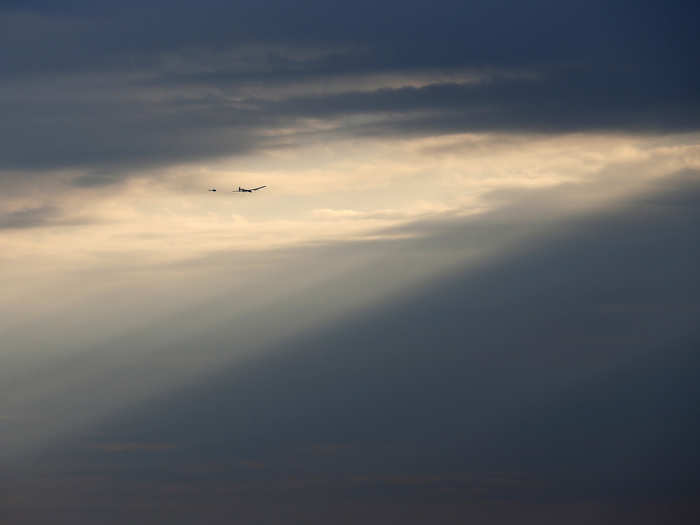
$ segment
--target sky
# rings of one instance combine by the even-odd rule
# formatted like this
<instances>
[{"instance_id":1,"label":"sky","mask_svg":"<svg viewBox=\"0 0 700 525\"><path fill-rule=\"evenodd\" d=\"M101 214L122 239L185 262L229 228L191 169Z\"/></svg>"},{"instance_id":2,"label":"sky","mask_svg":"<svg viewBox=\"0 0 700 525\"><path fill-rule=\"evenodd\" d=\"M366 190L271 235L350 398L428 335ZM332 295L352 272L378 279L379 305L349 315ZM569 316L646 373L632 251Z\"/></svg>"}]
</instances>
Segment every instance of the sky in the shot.
<instances>
[{"instance_id":1,"label":"sky","mask_svg":"<svg viewBox=\"0 0 700 525\"><path fill-rule=\"evenodd\" d=\"M700 75L695 2L597 1L283 1L57 2L0 1L0 421L0 522L12 524L373 523L695 523L699 514L700 367ZM252 195L232 190L266 185Z\"/></svg>"}]
</instances>

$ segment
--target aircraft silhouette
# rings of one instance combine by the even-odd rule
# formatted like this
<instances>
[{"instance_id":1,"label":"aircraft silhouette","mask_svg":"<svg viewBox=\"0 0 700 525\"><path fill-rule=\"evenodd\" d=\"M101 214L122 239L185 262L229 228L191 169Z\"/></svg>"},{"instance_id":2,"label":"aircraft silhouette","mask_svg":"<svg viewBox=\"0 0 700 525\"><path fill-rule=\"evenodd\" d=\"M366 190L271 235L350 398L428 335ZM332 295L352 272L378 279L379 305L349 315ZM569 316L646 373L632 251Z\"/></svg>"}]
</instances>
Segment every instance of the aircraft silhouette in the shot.
<instances>
[{"instance_id":1,"label":"aircraft silhouette","mask_svg":"<svg viewBox=\"0 0 700 525\"><path fill-rule=\"evenodd\" d=\"M264 185L262 186L250 189L243 188L239 186L237 190L233 190L233 192L247 192L251 193L258 190L267 187Z\"/></svg>"}]
</instances>

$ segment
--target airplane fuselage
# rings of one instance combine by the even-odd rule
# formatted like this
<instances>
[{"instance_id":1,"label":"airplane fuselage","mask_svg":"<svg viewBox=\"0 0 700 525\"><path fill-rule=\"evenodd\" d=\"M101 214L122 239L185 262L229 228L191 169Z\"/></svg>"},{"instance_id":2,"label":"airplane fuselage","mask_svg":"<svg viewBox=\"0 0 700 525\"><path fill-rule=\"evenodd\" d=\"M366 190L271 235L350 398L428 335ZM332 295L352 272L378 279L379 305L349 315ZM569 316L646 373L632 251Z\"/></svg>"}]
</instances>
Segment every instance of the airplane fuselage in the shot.
<instances>
[{"instance_id":1,"label":"airplane fuselage","mask_svg":"<svg viewBox=\"0 0 700 525\"><path fill-rule=\"evenodd\" d=\"M263 188L268 187L266 186L261 186L254 188L246 189L248 188L243 188L239 186L238 189L239 190L234 190L235 193L235 191L239 192L243 192L252 193Z\"/></svg>"}]
</instances>

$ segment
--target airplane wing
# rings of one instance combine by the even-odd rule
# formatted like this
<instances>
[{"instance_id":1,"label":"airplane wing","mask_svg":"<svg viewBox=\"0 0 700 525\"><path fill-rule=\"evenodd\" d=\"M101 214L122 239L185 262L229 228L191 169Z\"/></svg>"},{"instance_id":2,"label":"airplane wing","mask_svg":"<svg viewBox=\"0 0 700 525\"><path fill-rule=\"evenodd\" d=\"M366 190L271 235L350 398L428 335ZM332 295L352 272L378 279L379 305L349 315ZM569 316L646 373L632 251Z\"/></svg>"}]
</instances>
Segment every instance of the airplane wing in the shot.
<instances>
[{"instance_id":1,"label":"airplane wing","mask_svg":"<svg viewBox=\"0 0 700 525\"><path fill-rule=\"evenodd\" d=\"M252 187L252 191L254 191L267 187L264 185L259 187L253 188Z\"/></svg>"}]
</instances>

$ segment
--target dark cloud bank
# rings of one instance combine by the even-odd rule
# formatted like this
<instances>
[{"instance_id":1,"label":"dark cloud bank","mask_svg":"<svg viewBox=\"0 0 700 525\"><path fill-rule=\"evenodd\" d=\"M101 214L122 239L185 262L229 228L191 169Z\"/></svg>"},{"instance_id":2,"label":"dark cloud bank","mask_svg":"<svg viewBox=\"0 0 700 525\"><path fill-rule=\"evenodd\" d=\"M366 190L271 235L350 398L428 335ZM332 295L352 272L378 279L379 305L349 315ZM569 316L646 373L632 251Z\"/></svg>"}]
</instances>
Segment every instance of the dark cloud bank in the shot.
<instances>
[{"instance_id":1,"label":"dark cloud bank","mask_svg":"<svg viewBox=\"0 0 700 525\"><path fill-rule=\"evenodd\" d=\"M4 49L0 72L3 76L0 169L50 169L65 166L124 172L136 166L171 164L277 146L258 132L292 125L303 117L324 118L366 113L380 118L372 126L341 126L337 132L364 135L430 134L463 131L587 131L668 132L696 130L700 121L700 81L696 64L699 51L694 22L698 14L696 2L561 2L540 0L533 2L357 2L329 5L323 2L183 2L119 3L119 7L89 2L48 3L40 2L9 2L0 7L0 46ZM302 81L318 86L354 75L452 73L467 70L490 74L491 81L481 85L437 84L421 88L382 89L367 93L352 91L314 96L287 95L274 101L265 97L265 88L290 86Z\"/></svg>"},{"instance_id":2,"label":"dark cloud bank","mask_svg":"<svg viewBox=\"0 0 700 525\"><path fill-rule=\"evenodd\" d=\"M699 360L700 269L700 188L696 174L685 174L664 190L636 198L621 210L579 220L484 267L460 272L329 327L288 340L275 350L226 369L206 381L132 411L94 432L76 437L5 478L10 522L38 523L50 515L52 523L188 523L205 515L208 522L305 523L465 522L496 523L694 523L698 516L700 413ZM179 352L236 351L237 327L223 323L217 331L170 344L162 359ZM320 304L343 292L342 284L329 283L282 307L293 322L303 305ZM459 242L474 234L470 225L438 228L420 243ZM43 480L54 488L52 495L35 499ZM249 327L263 330L267 319ZM375 267L372 272L389 272L391 268Z\"/></svg>"}]
</instances>

